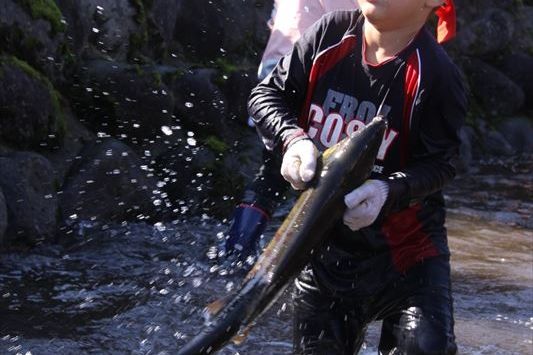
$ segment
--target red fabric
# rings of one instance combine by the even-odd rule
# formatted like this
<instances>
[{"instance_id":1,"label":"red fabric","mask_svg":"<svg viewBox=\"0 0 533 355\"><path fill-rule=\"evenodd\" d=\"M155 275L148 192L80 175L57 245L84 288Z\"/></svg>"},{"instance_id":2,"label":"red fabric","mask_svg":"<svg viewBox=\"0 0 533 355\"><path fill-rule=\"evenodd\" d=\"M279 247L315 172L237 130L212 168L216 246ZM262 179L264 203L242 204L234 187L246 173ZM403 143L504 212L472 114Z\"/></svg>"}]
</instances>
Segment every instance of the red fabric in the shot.
<instances>
[{"instance_id":1,"label":"red fabric","mask_svg":"<svg viewBox=\"0 0 533 355\"><path fill-rule=\"evenodd\" d=\"M455 36L456 32L456 14L454 5L453 0L445 0L444 5L440 6L435 12L438 18L437 31L437 42L442 43L451 39Z\"/></svg>"},{"instance_id":2,"label":"red fabric","mask_svg":"<svg viewBox=\"0 0 533 355\"><path fill-rule=\"evenodd\" d=\"M416 99L417 91L419 87L420 65L416 51L407 60L404 85L404 95L403 114L401 140L401 163L402 167L406 166L409 155L409 144L410 122L412 114L413 104Z\"/></svg>"},{"instance_id":3,"label":"red fabric","mask_svg":"<svg viewBox=\"0 0 533 355\"><path fill-rule=\"evenodd\" d=\"M418 212L422 209L422 205L418 204L401 211L390 215L383 224L382 231L391 250L394 267L400 272L405 273L409 268L426 259L438 255L438 251L436 247L432 242L429 236L423 229L422 225L417 217Z\"/></svg>"}]
</instances>

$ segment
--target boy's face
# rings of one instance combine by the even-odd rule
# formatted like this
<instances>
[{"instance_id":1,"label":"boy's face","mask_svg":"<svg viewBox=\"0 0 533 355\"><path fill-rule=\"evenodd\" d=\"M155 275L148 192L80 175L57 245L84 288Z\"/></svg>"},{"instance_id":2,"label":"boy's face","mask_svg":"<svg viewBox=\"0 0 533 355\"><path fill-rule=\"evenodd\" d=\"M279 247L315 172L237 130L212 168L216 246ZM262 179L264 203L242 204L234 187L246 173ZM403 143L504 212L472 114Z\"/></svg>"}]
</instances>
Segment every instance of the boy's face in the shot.
<instances>
[{"instance_id":1,"label":"boy's face","mask_svg":"<svg viewBox=\"0 0 533 355\"><path fill-rule=\"evenodd\" d=\"M364 16L372 23L380 26L385 29L391 29L403 27L412 23L424 23L433 8L442 4L443 0L358 0L358 3Z\"/></svg>"}]
</instances>

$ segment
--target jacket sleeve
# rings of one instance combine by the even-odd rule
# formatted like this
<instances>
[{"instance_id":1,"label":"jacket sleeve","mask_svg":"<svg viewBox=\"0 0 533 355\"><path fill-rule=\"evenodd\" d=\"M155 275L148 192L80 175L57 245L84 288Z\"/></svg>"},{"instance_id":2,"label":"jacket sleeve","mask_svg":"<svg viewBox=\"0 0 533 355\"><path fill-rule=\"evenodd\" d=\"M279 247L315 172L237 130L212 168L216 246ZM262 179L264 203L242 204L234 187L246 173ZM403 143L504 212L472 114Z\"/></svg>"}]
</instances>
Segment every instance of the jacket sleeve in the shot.
<instances>
[{"instance_id":1,"label":"jacket sleeve","mask_svg":"<svg viewBox=\"0 0 533 355\"><path fill-rule=\"evenodd\" d=\"M421 111L418 126L419 135L413 145L413 152L405 169L388 177L390 189L389 196L386 206L387 212L393 212L407 207L410 203L418 201L442 189L444 185L453 179L456 173L454 161L458 156L460 142L459 131L464 122L467 109L467 99L461 75L454 65L450 65L448 73L441 75L425 105Z\"/></svg>"},{"instance_id":2,"label":"jacket sleeve","mask_svg":"<svg viewBox=\"0 0 533 355\"><path fill-rule=\"evenodd\" d=\"M282 151L295 139L307 138L302 128L298 126L298 118L305 100L309 76L313 61L329 17L326 15L305 32L301 38L296 42L291 52L282 58L270 74L252 90L248 105L248 110L265 145L270 150L278 149Z\"/></svg>"}]
</instances>

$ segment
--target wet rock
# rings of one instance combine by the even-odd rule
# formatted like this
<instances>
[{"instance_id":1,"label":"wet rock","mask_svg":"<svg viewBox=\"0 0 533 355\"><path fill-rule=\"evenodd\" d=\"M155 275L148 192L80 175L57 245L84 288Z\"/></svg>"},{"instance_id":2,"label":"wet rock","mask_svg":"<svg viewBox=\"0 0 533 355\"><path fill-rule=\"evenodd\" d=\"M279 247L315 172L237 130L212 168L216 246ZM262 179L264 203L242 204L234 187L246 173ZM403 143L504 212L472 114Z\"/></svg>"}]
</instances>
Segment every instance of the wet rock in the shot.
<instances>
[{"instance_id":1,"label":"wet rock","mask_svg":"<svg viewBox=\"0 0 533 355\"><path fill-rule=\"evenodd\" d=\"M36 149L42 149L61 140L65 133L65 124L64 117L60 103L60 96L48 79L42 75L27 63L15 57L0 56L0 96L0 139L16 148L25 149L31 148Z\"/></svg>"},{"instance_id":2,"label":"wet rock","mask_svg":"<svg viewBox=\"0 0 533 355\"><path fill-rule=\"evenodd\" d=\"M476 129L470 131L473 150L476 158L485 159L491 156L512 156L515 152L512 146L503 135L492 127L485 121L479 118L476 122Z\"/></svg>"},{"instance_id":3,"label":"wet rock","mask_svg":"<svg viewBox=\"0 0 533 355\"><path fill-rule=\"evenodd\" d=\"M54 237L57 223L58 203L56 192L56 182L52 167L49 161L39 154L27 152L17 152L8 156L0 157L0 187L4 194L7 207L9 223L6 232L7 242L13 241L33 244L41 241L48 240Z\"/></svg>"},{"instance_id":4,"label":"wet rock","mask_svg":"<svg viewBox=\"0 0 533 355\"><path fill-rule=\"evenodd\" d=\"M515 53L504 56L503 63L501 69L503 73L513 80L523 91L525 95L525 105L529 108L533 108L533 56L523 53Z\"/></svg>"},{"instance_id":5,"label":"wet rock","mask_svg":"<svg viewBox=\"0 0 533 355\"><path fill-rule=\"evenodd\" d=\"M64 66L68 58L68 51L65 46L65 38L64 31L66 26L62 21L62 15L54 1L42 1L37 4L33 1L0 0L0 52L13 54L45 73L52 82L56 83L62 80Z\"/></svg>"},{"instance_id":6,"label":"wet rock","mask_svg":"<svg viewBox=\"0 0 533 355\"><path fill-rule=\"evenodd\" d=\"M233 72L228 75L223 75L220 87L226 97L231 99L227 101L227 116L230 118L235 120L244 126L247 124L248 115L247 104L250 93L253 87L258 84L257 74L257 70L253 69L247 70L240 70Z\"/></svg>"},{"instance_id":7,"label":"wet rock","mask_svg":"<svg viewBox=\"0 0 533 355\"><path fill-rule=\"evenodd\" d=\"M63 12L68 24L67 32L71 40L72 47L77 55L89 58L104 58L116 60L127 60L131 45L135 42L134 38L142 38L145 34L139 23L141 19L138 11L135 7L133 1L127 0L80 0L76 1L64 0L57 0L58 5Z\"/></svg>"},{"instance_id":8,"label":"wet rock","mask_svg":"<svg viewBox=\"0 0 533 355\"><path fill-rule=\"evenodd\" d=\"M513 37L514 29L514 20L512 15L501 9L493 9L489 8L479 16L479 11L472 21L468 22L463 28L457 38L457 45L462 53L467 53L472 56L485 56L505 49Z\"/></svg>"},{"instance_id":9,"label":"wet rock","mask_svg":"<svg viewBox=\"0 0 533 355\"><path fill-rule=\"evenodd\" d=\"M0 190L0 245L2 245L8 221L7 218L7 208L5 198L3 193L1 189Z\"/></svg>"},{"instance_id":10,"label":"wet rock","mask_svg":"<svg viewBox=\"0 0 533 355\"><path fill-rule=\"evenodd\" d=\"M55 175L58 181L59 187L63 184L67 173L73 164L82 157L79 154L82 149L88 142L92 142L96 139L96 135L89 130L76 119L70 109L64 109L65 120L67 129L65 136L60 145L55 146L49 151L43 151L42 153L51 163L53 167Z\"/></svg>"},{"instance_id":11,"label":"wet rock","mask_svg":"<svg viewBox=\"0 0 533 355\"><path fill-rule=\"evenodd\" d=\"M460 129L459 135L461 142L459 154L459 157L455 163L458 173L464 173L468 171L472 160L472 141L474 138L474 133L471 127L465 126Z\"/></svg>"},{"instance_id":12,"label":"wet rock","mask_svg":"<svg viewBox=\"0 0 533 355\"><path fill-rule=\"evenodd\" d=\"M154 204L158 197L154 192L158 189L156 180L134 151L123 143L113 139L105 139L88 145L80 154L83 159L72 167L66 181L60 198L63 216L72 220L112 221L116 222L142 220L155 214L156 210Z\"/></svg>"},{"instance_id":13,"label":"wet rock","mask_svg":"<svg viewBox=\"0 0 533 355\"><path fill-rule=\"evenodd\" d=\"M151 143L157 136L161 136L161 126L172 127L176 122L172 116L174 105L174 98L171 90L162 82L162 76L173 69L164 67L138 66L117 62L100 60L88 62L85 70L81 76L75 93L72 98L75 102L74 107L82 122L101 136L109 136L123 140L140 152L151 148Z\"/></svg>"},{"instance_id":14,"label":"wet rock","mask_svg":"<svg viewBox=\"0 0 533 355\"><path fill-rule=\"evenodd\" d=\"M533 125L530 118L522 117L514 117L506 119L498 125L497 129L511 146L512 146L513 150L519 153L529 153L533 152Z\"/></svg>"},{"instance_id":15,"label":"wet rock","mask_svg":"<svg viewBox=\"0 0 533 355\"><path fill-rule=\"evenodd\" d=\"M214 81L218 73L215 69L198 69L188 71L175 82L172 89L176 97L175 115L184 125L188 129L203 137L215 134L223 137L227 132L226 115L226 100L221 91L214 83Z\"/></svg>"},{"instance_id":16,"label":"wet rock","mask_svg":"<svg viewBox=\"0 0 533 355\"><path fill-rule=\"evenodd\" d=\"M177 24L177 20L184 6L186 6L186 1L182 0L154 0L150 9L149 14L150 19L156 28L159 34L167 45L167 46L171 46L174 39L174 31Z\"/></svg>"},{"instance_id":17,"label":"wet rock","mask_svg":"<svg viewBox=\"0 0 533 355\"><path fill-rule=\"evenodd\" d=\"M232 0L213 1L207 0L198 0L184 3L176 21L176 25L173 38L184 46L188 58L216 59L224 53L227 53L242 60L242 55L251 51L262 51L268 36L268 30L266 23L271 7L271 2L265 1L244 1L236 2Z\"/></svg>"},{"instance_id":18,"label":"wet rock","mask_svg":"<svg viewBox=\"0 0 533 355\"><path fill-rule=\"evenodd\" d=\"M533 32L533 21L531 20L533 17L533 4L530 2L528 6L523 5L516 9L515 10L516 17L515 18L516 35L514 36L512 45L512 49L516 51L522 51L530 54L531 56L533 53L533 36L531 35Z\"/></svg>"},{"instance_id":19,"label":"wet rock","mask_svg":"<svg viewBox=\"0 0 533 355\"><path fill-rule=\"evenodd\" d=\"M524 91L508 77L496 68L478 59L471 58L463 62L465 72L468 76L472 93L487 113L496 116L507 116L512 115L519 111L523 106L524 102Z\"/></svg>"}]
</instances>

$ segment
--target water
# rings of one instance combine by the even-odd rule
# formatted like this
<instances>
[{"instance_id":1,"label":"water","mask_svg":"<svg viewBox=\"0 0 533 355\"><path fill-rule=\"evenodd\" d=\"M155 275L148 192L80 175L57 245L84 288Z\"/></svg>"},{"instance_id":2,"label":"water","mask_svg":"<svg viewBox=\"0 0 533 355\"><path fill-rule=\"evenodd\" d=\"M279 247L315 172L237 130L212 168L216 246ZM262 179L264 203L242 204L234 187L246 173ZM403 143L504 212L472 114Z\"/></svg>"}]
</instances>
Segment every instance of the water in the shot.
<instances>
[{"instance_id":1,"label":"water","mask_svg":"<svg viewBox=\"0 0 533 355\"><path fill-rule=\"evenodd\" d=\"M171 225L154 227L143 224L118 226L102 231L88 229L81 235L74 234L60 245L39 247L29 252L15 251L0 255L0 354L171 354L202 326L202 308L209 302L225 294L238 285L239 277L225 275L212 257L216 254L217 234L227 227L205 218ZM532 182L527 173L530 165L521 161L483 163L472 176L459 178L446 192L449 208L448 225L452 255L457 340L461 354L533 354L533 233L530 219ZM286 294L258 323L241 346L229 345L220 354L291 354L291 306ZM375 354L379 327L378 322L370 327L362 354Z\"/></svg>"}]
</instances>

